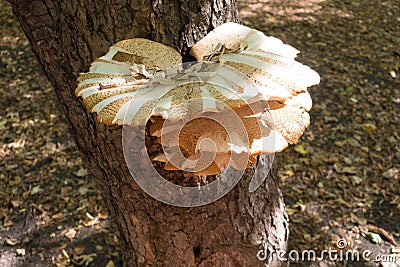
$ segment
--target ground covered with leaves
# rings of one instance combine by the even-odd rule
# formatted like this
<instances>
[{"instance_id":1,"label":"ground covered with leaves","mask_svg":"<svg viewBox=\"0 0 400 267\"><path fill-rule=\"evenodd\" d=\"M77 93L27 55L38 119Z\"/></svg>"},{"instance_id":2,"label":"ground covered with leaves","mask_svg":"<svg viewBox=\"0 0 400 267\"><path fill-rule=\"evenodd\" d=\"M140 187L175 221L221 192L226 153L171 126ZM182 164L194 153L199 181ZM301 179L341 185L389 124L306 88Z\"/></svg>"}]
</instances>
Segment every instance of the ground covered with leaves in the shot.
<instances>
[{"instance_id":1,"label":"ground covered with leaves","mask_svg":"<svg viewBox=\"0 0 400 267\"><path fill-rule=\"evenodd\" d=\"M239 2L243 23L278 38L302 51L298 60L317 70L321 76L321 84L309 90L315 102L311 114L312 123L299 143L276 156L290 220L290 250L310 250L337 249L337 240L346 242L345 249L370 250L375 254L389 255L392 249L399 246L400 232L400 9L399 1L284 0L256 1ZM122 266L121 254L118 244L118 238L110 226L108 215L100 196L84 167L76 147L68 133L67 122L60 109L54 94L14 17L8 4L2 1L0 5L0 108L0 266ZM325 261L310 262L294 261L292 266L400 266L398 253L396 263L387 262Z\"/></svg>"}]
</instances>

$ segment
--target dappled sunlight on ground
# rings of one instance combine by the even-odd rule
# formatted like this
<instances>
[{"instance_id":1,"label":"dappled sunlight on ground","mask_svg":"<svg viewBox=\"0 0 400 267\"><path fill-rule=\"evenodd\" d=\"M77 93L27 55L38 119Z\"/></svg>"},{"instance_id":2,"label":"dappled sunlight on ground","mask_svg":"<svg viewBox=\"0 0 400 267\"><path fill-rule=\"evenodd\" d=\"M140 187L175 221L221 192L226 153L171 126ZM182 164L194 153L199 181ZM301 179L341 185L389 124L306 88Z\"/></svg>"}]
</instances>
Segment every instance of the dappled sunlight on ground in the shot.
<instances>
[{"instance_id":1,"label":"dappled sunlight on ground","mask_svg":"<svg viewBox=\"0 0 400 267\"><path fill-rule=\"evenodd\" d=\"M311 125L306 131L299 144L277 155L287 208L291 221L290 247L297 250L312 249L322 250L332 246L338 238L347 238L352 249L367 249L389 254L391 248L400 240L400 182L399 178L400 158L400 138L398 128L400 124L400 108L399 104L400 88L399 76L400 68L400 38L396 33L400 32L400 6L392 1L365 1L361 2L328 0L324 1L267 1L263 4L257 3L240 2L243 24L260 29L267 34L279 38L300 50L299 61L318 71L321 77L321 84L309 90L314 102L311 112ZM378 245L372 243L366 235L370 232L378 232L385 241ZM334 262L330 265L365 266L378 266L377 263Z\"/></svg>"}]
</instances>

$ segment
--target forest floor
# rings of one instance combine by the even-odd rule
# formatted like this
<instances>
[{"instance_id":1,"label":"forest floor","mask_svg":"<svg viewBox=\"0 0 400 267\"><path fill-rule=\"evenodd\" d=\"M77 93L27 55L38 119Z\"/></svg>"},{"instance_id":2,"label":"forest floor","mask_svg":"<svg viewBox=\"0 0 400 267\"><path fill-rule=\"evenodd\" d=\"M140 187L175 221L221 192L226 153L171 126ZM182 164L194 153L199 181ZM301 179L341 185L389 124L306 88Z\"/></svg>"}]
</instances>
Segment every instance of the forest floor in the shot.
<instances>
[{"instance_id":1,"label":"forest floor","mask_svg":"<svg viewBox=\"0 0 400 267\"><path fill-rule=\"evenodd\" d=\"M277 37L301 51L298 60L319 72L322 82L309 90L315 104L310 112L312 123L299 143L276 156L290 222L290 250L310 250L337 249L337 241L346 241L346 249L372 250L371 260L378 254L385 256L395 247L399 248L400 232L400 5L398 1L287 0L249 1L239 3L242 21L245 25L258 29L269 35ZM46 79L30 46L6 2L1 0L0 5L0 203L0 266L122 266L122 258L117 236L110 225L110 219L99 194L83 165L76 147L68 132L67 120L62 113L52 88ZM293 262L291 266L400 266L400 254L397 254L397 263L344 261Z\"/></svg>"}]
</instances>

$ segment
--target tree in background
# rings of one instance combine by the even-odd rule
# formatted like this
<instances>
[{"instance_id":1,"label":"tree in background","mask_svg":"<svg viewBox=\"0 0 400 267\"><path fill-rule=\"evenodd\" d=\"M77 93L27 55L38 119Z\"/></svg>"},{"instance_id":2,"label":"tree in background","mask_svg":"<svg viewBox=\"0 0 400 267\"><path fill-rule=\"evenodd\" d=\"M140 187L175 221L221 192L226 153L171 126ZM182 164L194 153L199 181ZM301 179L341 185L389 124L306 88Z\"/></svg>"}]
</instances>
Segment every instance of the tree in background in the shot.
<instances>
[{"instance_id":1,"label":"tree in background","mask_svg":"<svg viewBox=\"0 0 400 267\"><path fill-rule=\"evenodd\" d=\"M122 149L122 127L105 125L97 122L94 115L87 112L81 100L74 93L79 73L87 71L91 61L106 53L112 44L124 39L139 37L151 39L173 47L180 51L185 46L190 47L215 27L227 21L239 21L236 2L228 0L181 1L177 0L163 1L128 1L124 0L90 1L9 0L18 19L48 77L54 88L68 120L71 132L86 164L101 193L115 225L119 231L126 262L128 266L261 266L268 261L261 262L256 256L263 243L270 252L286 249L288 234L288 221L275 169L272 169L263 185L253 193L249 193L248 189L253 170L248 170L237 186L229 194L217 201L208 205L194 208L181 208L167 205L148 196L132 179L124 159ZM268 266L281 266L276 256L270 259Z\"/></svg>"}]
</instances>

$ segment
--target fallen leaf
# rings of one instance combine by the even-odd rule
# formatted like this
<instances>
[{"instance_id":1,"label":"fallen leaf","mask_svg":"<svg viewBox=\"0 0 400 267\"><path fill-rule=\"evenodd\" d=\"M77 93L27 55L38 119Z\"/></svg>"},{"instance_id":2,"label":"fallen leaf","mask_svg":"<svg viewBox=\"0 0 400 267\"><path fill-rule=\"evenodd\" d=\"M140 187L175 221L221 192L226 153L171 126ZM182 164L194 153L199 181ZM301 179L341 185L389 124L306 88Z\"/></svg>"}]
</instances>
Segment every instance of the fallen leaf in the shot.
<instances>
[{"instance_id":1,"label":"fallen leaf","mask_svg":"<svg viewBox=\"0 0 400 267\"><path fill-rule=\"evenodd\" d=\"M106 265L105 267L115 267L115 264L111 259Z\"/></svg>"},{"instance_id":2,"label":"fallen leaf","mask_svg":"<svg viewBox=\"0 0 400 267\"><path fill-rule=\"evenodd\" d=\"M370 123L363 123L365 124L361 124L361 128L367 133L371 134L376 132L377 128L375 125L376 124Z\"/></svg>"},{"instance_id":3,"label":"fallen leaf","mask_svg":"<svg viewBox=\"0 0 400 267\"><path fill-rule=\"evenodd\" d=\"M296 209L288 208L287 206L286 211L289 216L290 216L299 211Z\"/></svg>"},{"instance_id":4,"label":"fallen leaf","mask_svg":"<svg viewBox=\"0 0 400 267\"><path fill-rule=\"evenodd\" d=\"M303 144L299 144L295 146L294 149L295 151L303 155L306 155L308 152L304 146Z\"/></svg>"},{"instance_id":5,"label":"fallen leaf","mask_svg":"<svg viewBox=\"0 0 400 267\"><path fill-rule=\"evenodd\" d=\"M50 251L55 252L57 252L63 250L67 247L67 244L66 243L62 243L60 244L56 247L50 249Z\"/></svg>"},{"instance_id":6,"label":"fallen leaf","mask_svg":"<svg viewBox=\"0 0 400 267\"><path fill-rule=\"evenodd\" d=\"M352 176L351 177L351 181L353 185L355 185L360 184L363 180L362 178L354 175Z\"/></svg>"},{"instance_id":7,"label":"fallen leaf","mask_svg":"<svg viewBox=\"0 0 400 267\"><path fill-rule=\"evenodd\" d=\"M6 244L7 244L11 246L15 246L15 245L19 244L19 240L17 239L7 239L5 240Z\"/></svg>"},{"instance_id":8,"label":"fallen leaf","mask_svg":"<svg viewBox=\"0 0 400 267\"><path fill-rule=\"evenodd\" d=\"M97 256L96 252L91 254L88 254L76 256L73 257L72 262L78 265L83 265L87 266L95 259L93 258Z\"/></svg>"},{"instance_id":9,"label":"fallen leaf","mask_svg":"<svg viewBox=\"0 0 400 267\"><path fill-rule=\"evenodd\" d=\"M358 168L356 167L344 167L339 171L342 173L352 174L356 174L358 172Z\"/></svg>"},{"instance_id":10,"label":"fallen leaf","mask_svg":"<svg viewBox=\"0 0 400 267\"><path fill-rule=\"evenodd\" d=\"M359 147L361 146L359 142L358 140L357 142L357 140L353 138L349 138L348 140L347 138L347 143L352 146L355 147Z\"/></svg>"},{"instance_id":11,"label":"fallen leaf","mask_svg":"<svg viewBox=\"0 0 400 267\"><path fill-rule=\"evenodd\" d=\"M89 190L88 187L84 186L80 186L78 190L81 195L85 195L88 191Z\"/></svg>"},{"instance_id":12,"label":"fallen leaf","mask_svg":"<svg viewBox=\"0 0 400 267\"><path fill-rule=\"evenodd\" d=\"M285 173L287 175L290 177L293 177L294 176L294 172L291 170L286 170Z\"/></svg>"},{"instance_id":13,"label":"fallen leaf","mask_svg":"<svg viewBox=\"0 0 400 267\"><path fill-rule=\"evenodd\" d=\"M80 255L84 252L86 248L85 245L79 245L75 247L74 248L74 254L76 255Z\"/></svg>"},{"instance_id":14,"label":"fallen leaf","mask_svg":"<svg viewBox=\"0 0 400 267\"><path fill-rule=\"evenodd\" d=\"M11 203L12 204L14 208L18 208L23 202L24 201L16 200L12 200Z\"/></svg>"},{"instance_id":15,"label":"fallen leaf","mask_svg":"<svg viewBox=\"0 0 400 267\"><path fill-rule=\"evenodd\" d=\"M25 254L25 249L16 249L16 254L19 256L24 256Z\"/></svg>"},{"instance_id":16,"label":"fallen leaf","mask_svg":"<svg viewBox=\"0 0 400 267\"><path fill-rule=\"evenodd\" d=\"M98 216L94 217L89 213L86 213L86 219L83 221L81 221L84 226L86 227L90 227L96 224L100 223L99 217Z\"/></svg>"},{"instance_id":17,"label":"fallen leaf","mask_svg":"<svg viewBox=\"0 0 400 267\"><path fill-rule=\"evenodd\" d=\"M77 231L72 228L70 228L64 235L71 240L72 239L74 238L77 232Z\"/></svg>"},{"instance_id":18,"label":"fallen leaf","mask_svg":"<svg viewBox=\"0 0 400 267\"><path fill-rule=\"evenodd\" d=\"M386 171L382 174L383 177L389 179L398 179L399 175L399 170L396 168L392 168Z\"/></svg>"},{"instance_id":19,"label":"fallen leaf","mask_svg":"<svg viewBox=\"0 0 400 267\"><path fill-rule=\"evenodd\" d=\"M372 232L370 232L366 233L366 234L372 243L379 244L382 242L382 239L380 235Z\"/></svg>"},{"instance_id":20,"label":"fallen leaf","mask_svg":"<svg viewBox=\"0 0 400 267\"><path fill-rule=\"evenodd\" d=\"M30 193L30 195L35 195L40 193L43 192L43 189L39 187L41 186L36 186L34 187L33 187Z\"/></svg>"},{"instance_id":21,"label":"fallen leaf","mask_svg":"<svg viewBox=\"0 0 400 267\"><path fill-rule=\"evenodd\" d=\"M79 177L82 177L87 176L88 173L86 169L82 167L76 172L75 171L75 175Z\"/></svg>"}]
</instances>

